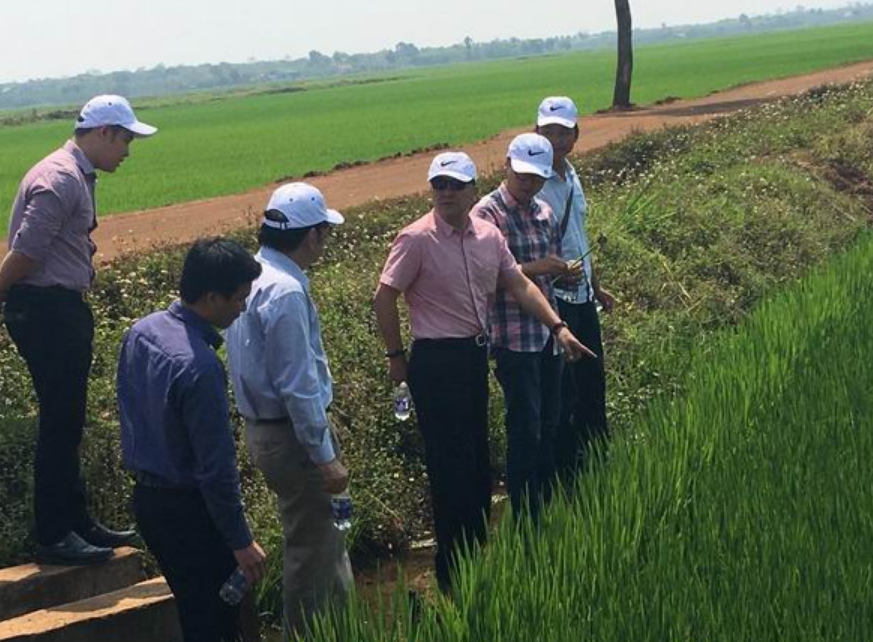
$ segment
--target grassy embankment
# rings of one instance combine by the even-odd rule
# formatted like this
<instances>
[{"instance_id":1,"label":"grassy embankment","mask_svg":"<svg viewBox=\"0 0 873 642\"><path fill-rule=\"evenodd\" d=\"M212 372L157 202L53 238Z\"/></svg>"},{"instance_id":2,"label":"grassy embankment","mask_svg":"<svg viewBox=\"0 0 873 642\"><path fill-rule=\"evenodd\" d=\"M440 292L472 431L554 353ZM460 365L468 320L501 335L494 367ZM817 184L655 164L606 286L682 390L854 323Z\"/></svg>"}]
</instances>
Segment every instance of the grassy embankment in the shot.
<instances>
[{"instance_id":1,"label":"grassy embankment","mask_svg":"<svg viewBox=\"0 0 873 642\"><path fill-rule=\"evenodd\" d=\"M339 162L365 161L438 144L457 145L479 140L509 128L530 124L537 103L546 95L563 94L574 96L587 114L610 105L614 70L614 52L602 51L448 67L392 75L388 82L348 86L315 85L307 91L230 99L190 105L163 106L143 111L140 117L162 128L153 140L135 142L133 154L118 174L102 178L99 199L101 214L135 210L211 196L236 193L290 176L331 169ZM693 97L747 82L787 76L873 58L873 22L837 27L641 47L636 52L634 99L643 105L668 96ZM0 234L5 234L9 209L20 178L34 162L59 145L69 134L71 120L0 128Z\"/></svg>"},{"instance_id":2,"label":"grassy embankment","mask_svg":"<svg viewBox=\"0 0 873 642\"><path fill-rule=\"evenodd\" d=\"M873 467L873 325L873 236L867 233L859 245L756 310L737 330L720 333L714 347L697 350L688 367L684 395L656 400L613 441L608 464L579 480L573 499L552 504L538 532L525 519L520 528L506 514L494 539L478 558L464 561L452 600L436 597L427 603L416 621L403 588L376 613L355 602L326 625L317 640L425 642L538 640L542 642L699 640L757 641L762 640L868 640L873 632L873 566L869 546L873 533Z\"/></svg>"},{"instance_id":3,"label":"grassy embankment","mask_svg":"<svg viewBox=\"0 0 873 642\"><path fill-rule=\"evenodd\" d=\"M806 272L851 243L870 221L873 151L873 86L866 85L839 91L822 92L734 116L703 127L637 137L580 161L592 205L591 235L608 239L596 251L603 282L622 299L618 311L605 320L610 393L610 412L618 435L626 434L631 417L654 396L667 395L679 388L688 345L701 344L711 331L740 321L763 296ZM398 424L390 413L390 392L369 303L388 244L398 228L427 209L424 200L409 199L347 211L349 222L336 236L325 260L311 276L336 382L335 414L342 431L359 511L352 542L356 551L395 549L404 545L427 524L427 496L420 441L414 422ZM99 319L84 458L95 513L111 524L126 523L130 482L119 466L113 380L119 337L134 319L167 304L172 298L182 250L167 249L123 260L103 272L92 299ZM34 404L26 372L4 333L0 335L0 566L27 557ZM242 453L245 492L256 533L278 560L278 533L271 496ZM495 467L502 456L499 398L495 390L492 417ZM276 584L264 585L264 607L275 605ZM239 236L251 246L254 236L247 230ZM483 181L483 190L494 185L494 177Z\"/></svg>"}]
</instances>

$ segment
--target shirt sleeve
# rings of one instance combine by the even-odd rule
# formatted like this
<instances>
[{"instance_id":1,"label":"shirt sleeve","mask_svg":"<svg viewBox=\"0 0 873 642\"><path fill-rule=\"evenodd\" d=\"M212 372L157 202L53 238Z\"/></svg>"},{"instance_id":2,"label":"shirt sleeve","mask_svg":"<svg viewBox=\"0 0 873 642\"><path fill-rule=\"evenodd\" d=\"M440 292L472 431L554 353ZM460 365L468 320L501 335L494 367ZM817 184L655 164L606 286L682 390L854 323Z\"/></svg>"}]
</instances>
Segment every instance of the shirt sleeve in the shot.
<instances>
[{"instance_id":1,"label":"shirt sleeve","mask_svg":"<svg viewBox=\"0 0 873 642\"><path fill-rule=\"evenodd\" d=\"M501 235L497 238L498 248L498 262L499 266L498 273L503 274L514 272L518 269L518 263L517 261L509 249L506 239Z\"/></svg>"},{"instance_id":2,"label":"shirt sleeve","mask_svg":"<svg viewBox=\"0 0 873 642\"><path fill-rule=\"evenodd\" d=\"M312 353L311 342L310 306L305 293L295 291L286 293L270 302L264 321L266 367L291 419L298 440L315 464L322 464L332 461L335 457L326 409L323 404L317 363Z\"/></svg>"},{"instance_id":3,"label":"shirt sleeve","mask_svg":"<svg viewBox=\"0 0 873 642\"><path fill-rule=\"evenodd\" d=\"M11 250L22 254L35 261L42 262L48 253L55 238L69 218L78 198L78 187L74 178L66 173L56 173L33 182L26 194L22 195L26 202L20 226L12 242Z\"/></svg>"},{"instance_id":4,"label":"shirt sleeve","mask_svg":"<svg viewBox=\"0 0 873 642\"><path fill-rule=\"evenodd\" d=\"M193 472L211 517L227 545L234 551L249 546L253 540L244 512L234 443L229 421L229 408L224 373L219 363L194 372L186 382L179 396L182 418L188 434L193 457Z\"/></svg>"},{"instance_id":5,"label":"shirt sleeve","mask_svg":"<svg viewBox=\"0 0 873 642\"><path fill-rule=\"evenodd\" d=\"M380 282L397 290L403 292L413 283L419 274L421 266L421 251L420 244L416 242L415 237L402 231L393 243L380 277Z\"/></svg>"},{"instance_id":6,"label":"shirt sleeve","mask_svg":"<svg viewBox=\"0 0 873 642\"><path fill-rule=\"evenodd\" d=\"M549 222L549 253L560 257L562 254L562 239L561 228L554 211L544 200L540 200L540 205L544 215L546 215Z\"/></svg>"}]
</instances>

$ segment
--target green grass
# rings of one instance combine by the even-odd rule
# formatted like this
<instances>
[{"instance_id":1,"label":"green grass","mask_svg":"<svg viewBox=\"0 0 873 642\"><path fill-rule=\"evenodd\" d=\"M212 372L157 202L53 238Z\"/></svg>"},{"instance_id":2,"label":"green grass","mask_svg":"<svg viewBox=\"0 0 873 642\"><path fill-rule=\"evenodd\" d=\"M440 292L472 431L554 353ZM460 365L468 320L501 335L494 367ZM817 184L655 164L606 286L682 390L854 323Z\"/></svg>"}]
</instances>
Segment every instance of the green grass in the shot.
<instances>
[{"instance_id":1,"label":"green grass","mask_svg":"<svg viewBox=\"0 0 873 642\"><path fill-rule=\"evenodd\" d=\"M327 170L344 161L369 160L442 143L457 145L485 138L508 128L531 123L539 100L548 94L570 94L587 113L610 104L614 69L614 52L600 51L559 56L455 66L402 74L390 82L346 86L316 85L304 92L235 98L204 103L158 107L142 111L140 116L162 129L154 139L134 143L132 156L117 174L101 180L99 200L101 214L146 208L205 197L235 193L287 177ZM873 22L829 28L644 47L636 51L634 99L642 105L667 96L694 97L746 82L798 74L873 57ZM63 142L71 126L67 122L46 122L0 129L0 229L5 230L8 214L19 180L33 163Z\"/></svg>"},{"instance_id":2,"label":"green grass","mask_svg":"<svg viewBox=\"0 0 873 642\"><path fill-rule=\"evenodd\" d=\"M426 642L539 640L543 642L701 640L749 641L770 640L868 640L873 632L873 564L869 555L873 528L873 467L873 327L868 321L873 313L873 238L868 233L858 246L763 306L737 330L721 335L715 348L698 349L689 369L687 391L681 398L656 400L612 445L608 464L579 481L571 502L559 501L547 511L540 531L505 518L491 545L476 559L464 561L453 600L439 599L425 607L419 623L413 622L403 593L393 600L390 619L385 608L376 615L361 613L362 605L352 605L314 640Z\"/></svg>"}]
</instances>

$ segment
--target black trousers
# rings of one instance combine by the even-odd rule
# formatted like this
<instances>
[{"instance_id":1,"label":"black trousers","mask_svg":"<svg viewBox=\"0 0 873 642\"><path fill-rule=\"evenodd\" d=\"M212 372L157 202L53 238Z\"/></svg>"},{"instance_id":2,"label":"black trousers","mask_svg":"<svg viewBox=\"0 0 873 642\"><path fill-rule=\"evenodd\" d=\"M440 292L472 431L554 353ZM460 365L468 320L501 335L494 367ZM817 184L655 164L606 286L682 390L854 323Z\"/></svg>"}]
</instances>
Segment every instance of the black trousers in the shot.
<instances>
[{"instance_id":1,"label":"black trousers","mask_svg":"<svg viewBox=\"0 0 873 642\"><path fill-rule=\"evenodd\" d=\"M233 553L223 541L212 520L199 491L148 487L138 483L134 488L133 505L139 531L156 560L175 597L182 631L185 642L235 642L241 639L238 607L231 607L219 598L220 588L237 566Z\"/></svg>"},{"instance_id":2,"label":"black trousers","mask_svg":"<svg viewBox=\"0 0 873 642\"><path fill-rule=\"evenodd\" d=\"M427 468L431 493L437 549L435 563L439 586L446 591L450 586L450 577L460 546L486 542L491 503L491 475L488 442L488 368L487 349L470 338L414 341L408 369L408 381L425 443Z\"/></svg>"},{"instance_id":3,"label":"black trousers","mask_svg":"<svg viewBox=\"0 0 873 642\"><path fill-rule=\"evenodd\" d=\"M11 289L4 310L5 324L12 340L26 363L32 378L39 406L39 427L34 469L35 483L34 509L37 542L46 545L57 542L72 530L87 529L92 523L87 513L85 489L81 475L79 451L86 417L88 379L91 365L94 324L91 309L79 293L57 287L38 288L27 286L16 286Z\"/></svg>"},{"instance_id":4,"label":"black trousers","mask_svg":"<svg viewBox=\"0 0 873 642\"><path fill-rule=\"evenodd\" d=\"M495 349L496 375L504 394L506 435L507 441L506 463L507 487L513 510L517 516L526 507L532 520L537 524L543 506L549 503L557 473L556 464L555 441L560 414L560 388L562 361L561 356L553 354L553 340L551 337L540 352L522 352L499 348Z\"/></svg>"},{"instance_id":5,"label":"black trousers","mask_svg":"<svg viewBox=\"0 0 873 642\"><path fill-rule=\"evenodd\" d=\"M569 303L559 300L559 313L573 334L585 345L597 354L597 360L586 358L565 365L562 377L561 411L556 443L556 463L560 477L567 481L588 464L594 445L604 449L609 435L606 411L606 393L604 355L600 326L595 302Z\"/></svg>"}]
</instances>

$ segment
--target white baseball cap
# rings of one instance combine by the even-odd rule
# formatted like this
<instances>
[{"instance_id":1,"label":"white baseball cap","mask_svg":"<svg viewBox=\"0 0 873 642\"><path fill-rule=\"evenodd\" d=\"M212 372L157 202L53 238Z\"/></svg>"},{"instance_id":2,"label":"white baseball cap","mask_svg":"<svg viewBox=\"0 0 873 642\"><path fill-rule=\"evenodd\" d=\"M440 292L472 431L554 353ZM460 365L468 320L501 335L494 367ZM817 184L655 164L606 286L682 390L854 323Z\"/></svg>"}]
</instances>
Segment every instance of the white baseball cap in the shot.
<instances>
[{"instance_id":1,"label":"white baseball cap","mask_svg":"<svg viewBox=\"0 0 873 642\"><path fill-rule=\"evenodd\" d=\"M89 100L82 109L76 121L75 130L88 129L106 126L120 126L139 137L146 137L158 132L156 127L138 121L128 100L121 96L115 95L100 95Z\"/></svg>"},{"instance_id":2,"label":"white baseball cap","mask_svg":"<svg viewBox=\"0 0 873 642\"><path fill-rule=\"evenodd\" d=\"M578 110L571 98L564 96L555 96L545 98L541 103L538 110L537 119L537 125L542 126L553 124L558 124L564 127L573 129L577 124Z\"/></svg>"},{"instance_id":3,"label":"white baseball cap","mask_svg":"<svg viewBox=\"0 0 873 642\"><path fill-rule=\"evenodd\" d=\"M334 225L344 224L344 218L339 212L327 208L323 194L316 188L306 183L297 182L283 185L274 191L266 207L266 211L275 210L280 212L285 216L286 221L275 221L264 217L261 223L265 226L281 230L286 230L310 227L324 222Z\"/></svg>"},{"instance_id":4,"label":"white baseball cap","mask_svg":"<svg viewBox=\"0 0 873 642\"><path fill-rule=\"evenodd\" d=\"M511 167L515 172L523 174L534 174L547 179L552 176L553 150L551 143L543 136L533 133L525 133L514 138L509 147L507 155L511 162Z\"/></svg>"},{"instance_id":5,"label":"white baseball cap","mask_svg":"<svg viewBox=\"0 0 873 642\"><path fill-rule=\"evenodd\" d=\"M439 176L446 176L467 183L475 181L477 177L477 172L475 164L469 155L462 152L445 152L436 156L431 163L428 173L428 182Z\"/></svg>"}]
</instances>

